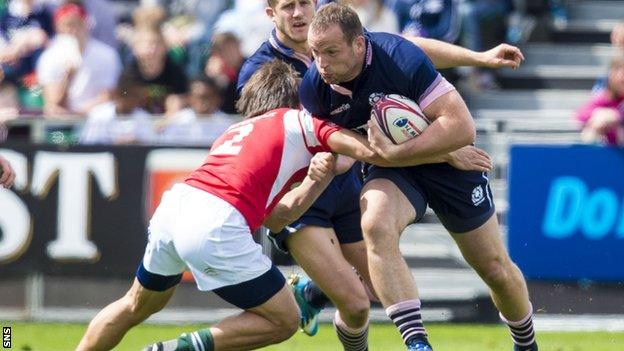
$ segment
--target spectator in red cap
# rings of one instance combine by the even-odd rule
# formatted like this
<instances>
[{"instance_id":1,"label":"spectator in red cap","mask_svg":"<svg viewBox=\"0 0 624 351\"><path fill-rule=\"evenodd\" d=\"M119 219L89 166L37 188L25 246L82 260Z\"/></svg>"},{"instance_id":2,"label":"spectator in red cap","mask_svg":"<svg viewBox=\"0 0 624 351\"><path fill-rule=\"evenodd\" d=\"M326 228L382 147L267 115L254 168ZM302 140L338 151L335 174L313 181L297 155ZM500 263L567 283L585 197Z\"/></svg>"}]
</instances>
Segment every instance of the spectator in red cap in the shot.
<instances>
[{"instance_id":1,"label":"spectator in red cap","mask_svg":"<svg viewBox=\"0 0 624 351\"><path fill-rule=\"evenodd\" d=\"M44 51L37 65L37 74L40 82L43 87L44 103L44 113L48 116L61 116L71 114L86 114L93 106L110 100L112 91L116 85L121 68L120 60L116 51L111 47L91 37L87 25L87 14L83 7L73 3L69 3L58 8L54 15L54 22L57 35L49 47Z\"/></svg>"}]
</instances>

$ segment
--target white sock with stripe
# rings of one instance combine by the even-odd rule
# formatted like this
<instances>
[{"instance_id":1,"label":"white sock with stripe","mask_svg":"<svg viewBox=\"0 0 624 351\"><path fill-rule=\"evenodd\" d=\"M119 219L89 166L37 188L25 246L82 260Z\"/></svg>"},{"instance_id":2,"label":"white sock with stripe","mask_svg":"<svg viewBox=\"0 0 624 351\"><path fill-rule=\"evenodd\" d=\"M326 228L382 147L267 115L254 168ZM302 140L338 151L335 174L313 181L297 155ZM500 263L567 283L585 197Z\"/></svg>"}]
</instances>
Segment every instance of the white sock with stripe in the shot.
<instances>
[{"instance_id":1,"label":"white sock with stripe","mask_svg":"<svg viewBox=\"0 0 624 351\"><path fill-rule=\"evenodd\" d=\"M337 334L339 340L342 344L345 351L368 351L368 332L369 326L368 322L361 328L357 329L347 326L345 322L341 319L338 311L336 311L333 321L334 328Z\"/></svg>"},{"instance_id":2,"label":"white sock with stripe","mask_svg":"<svg viewBox=\"0 0 624 351\"><path fill-rule=\"evenodd\" d=\"M421 303L419 299L415 299L411 300L406 300L390 306L386 309L386 313L388 316L394 323L398 329L406 345L409 344L412 339L418 339L427 340L427 334L422 321L420 309Z\"/></svg>"},{"instance_id":3,"label":"white sock with stripe","mask_svg":"<svg viewBox=\"0 0 624 351\"><path fill-rule=\"evenodd\" d=\"M525 317L518 321L510 321L505 318L501 313L500 318L508 325L513 342L517 345L523 350L532 350L536 340L535 337L535 333L533 327L533 310L530 304L528 313Z\"/></svg>"}]
</instances>

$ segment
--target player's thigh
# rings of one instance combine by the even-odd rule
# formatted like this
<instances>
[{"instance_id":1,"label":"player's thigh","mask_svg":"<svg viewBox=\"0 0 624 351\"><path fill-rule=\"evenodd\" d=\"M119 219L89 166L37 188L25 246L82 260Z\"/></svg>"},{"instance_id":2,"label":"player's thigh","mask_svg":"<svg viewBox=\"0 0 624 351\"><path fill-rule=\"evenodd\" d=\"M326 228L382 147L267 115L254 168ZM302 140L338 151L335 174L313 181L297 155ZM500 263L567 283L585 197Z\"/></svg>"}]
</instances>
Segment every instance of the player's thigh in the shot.
<instances>
[{"instance_id":1,"label":"player's thigh","mask_svg":"<svg viewBox=\"0 0 624 351\"><path fill-rule=\"evenodd\" d=\"M246 308L247 311L254 313L270 321L274 324L294 329L298 326L299 318L299 309L293 294L292 293L290 286L285 283L274 295L273 295L266 301L258 306Z\"/></svg>"},{"instance_id":2,"label":"player's thigh","mask_svg":"<svg viewBox=\"0 0 624 351\"><path fill-rule=\"evenodd\" d=\"M302 228L289 238L288 244L291 254L296 261L329 298L336 304L344 303L346 299L367 299L366 293L359 279L352 266L343 255L336 235L333 229L316 226L307 226Z\"/></svg>"},{"instance_id":3,"label":"player's thigh","mask_svg":"<svg viewBox=\"0 0 624 351\"><path fill-rule=\"evenodd\" d=\"M415 220L417 215L415 208L408 198L395 182L389 179L383 178L376 178L366 182L363 188L360 203L362 214L362 227L367 245L371 242L379 243L383 241L393 245L398 244L399 237L404 228ZM384 238L377 238L373 236L385 234Z\"/></svg>"},{"instance_id":4,"label":"player's thigh","mask_svg":"<svg viewBox=\"0 0 624 351\"><path fill-rule=\"evenodd\" d=\"M450 233L456 242L463 256L468 263L479 272L486 270L494 265L500 265L509 261L509 257L505 246L501 237L498 220L494 213L484 224L477 228L465 233Z\"/></svg>"}]
</instances>

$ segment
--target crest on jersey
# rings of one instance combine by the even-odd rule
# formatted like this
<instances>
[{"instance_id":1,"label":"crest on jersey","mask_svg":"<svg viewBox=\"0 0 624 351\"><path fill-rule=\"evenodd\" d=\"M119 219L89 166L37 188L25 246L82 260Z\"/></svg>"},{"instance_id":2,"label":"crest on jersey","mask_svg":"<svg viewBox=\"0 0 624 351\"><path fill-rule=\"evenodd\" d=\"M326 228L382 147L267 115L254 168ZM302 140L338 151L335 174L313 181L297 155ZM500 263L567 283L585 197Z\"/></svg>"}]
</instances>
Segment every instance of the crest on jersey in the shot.
<instances>
[{"instance_id":1,"label":"crest on jersey","mask_svg":"<svg viewBox=\"0 0 624 351\"><path fill-rule=\"evenodd\" d=\"M472 192L471 199L473 203L474 206L477 206L485 200L484 195L483 187L479 184L478 186L474 188Z\"/></svg>"},{"instance_id":2,"label":"crest on jersey","mask_svg":"<svg viewBox=\"0 0 624 351\"><path fill-rule=\"evenodd\" d=\"M369 104L372 106L379 102L384 96L384 94L382 93L373 93L369 95Z\"/></svg>"}]
</instances>

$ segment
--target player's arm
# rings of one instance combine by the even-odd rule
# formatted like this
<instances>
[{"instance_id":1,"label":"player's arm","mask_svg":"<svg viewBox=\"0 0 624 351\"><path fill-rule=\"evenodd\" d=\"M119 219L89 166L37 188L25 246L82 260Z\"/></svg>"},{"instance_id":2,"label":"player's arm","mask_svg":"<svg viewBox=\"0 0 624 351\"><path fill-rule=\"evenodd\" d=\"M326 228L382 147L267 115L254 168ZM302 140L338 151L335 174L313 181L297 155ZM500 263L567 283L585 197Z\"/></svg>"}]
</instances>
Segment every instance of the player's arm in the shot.
<instances>
[{"instance_id":1,"label":"player's arm","mask_svg":"<svg viewBox=\"0 0 624 351\"><path fill-rule=\"evenodd\" d=\"M472 50L438 40L420 37L408 36L405 38L421 48L431 60L435 67L439 69L462 66L475 66L491 68L496 68L509 67L515 69L519 67L524 58L520 49L514 46L503 43L489 50L481 52L476 52Z\"/></svg>"},{"instance_id":2,"label":"player's arm","mask_svg":"<svg viewBox=\"0 0 624 351\"><path fill-rule=\"evenodd\" d=\"M381 131L371 130L368 135L372 149L385 159L394 163L418 162L418 160L442 156L459 149L474 142L476 134L474 122L463 100L457 91L452 90L437 98L422 111L433 123L417 137L398 145L387 142L386 138Z\"/></svg>"},{"instance_id":3,"label":"player's arm","mask_svg":"<svg viewBox=\"0 0 624 351\"><path fill-rule=\"evenodd\" d=\"M315 155L311 162L308 174L300 185L286 193L273 209L268 217L264 221L263 225L268 228L271 232L278 233L286 226L299 218L307 211L326 188L333 178L336 165L336 157L329 153L320 153Z\"/></svg>"},{"instance_id":4,"label":"player's arm","mask_svg":"<svg viewBox=\"0 0 624 351\"><path fill-rule=\"evenodd\" d=\"M375 152L368 141L365 137L350 130L343 129L331 134L327 142L333 151L340 154L349 156L358 160L384 167L404 167L446 162L459 169L465 170L486 171L491 170L492 166L491 159L486 152L473 146L466 146L450 153L438 156L428 156L416 159L409 159L397 162L392 162L385 159ZM374 126L375 130L369 132L378 133L382 133L378 127ZM382 142L392 144L392 142L385 136Z\"/></svg>"},{"instance_id":5,"label":"player's arm","mask_svg":"<svg viewBox=\"0 0 624 351\"><path fill-rule=\"evenodd\" d=\"M420 159L401 161L403 162L393 163L395 167L413 166L423 164L446 162L457 169L469 171L489 172L492 168L492 160L488 153L481 149L472 145L468 145L439 157L432 156L424 157ZM393 143L388 137L384 135L380 128L374 119L369 120L369 138L376 140L376 147L392 147ZM380 144L388 144L384 146L380 146Z\"/></svg>"},{"instance_id":6,"label":"player's arm","mask_svg":"<svg viewBox=\"0 0 624 351\"><path fill-rule=\"evenodd\" d=\"M406 162L393 162L385 159L376 152L371 146L366 137L347 129L340 129L329 136L327 143L333 152L351 157L357 160L383 167L402 167L413 166L428 163L439 163L448 161L448 155L424 158L416 160L409 160Z\"/></svg>"}]
</instances>

